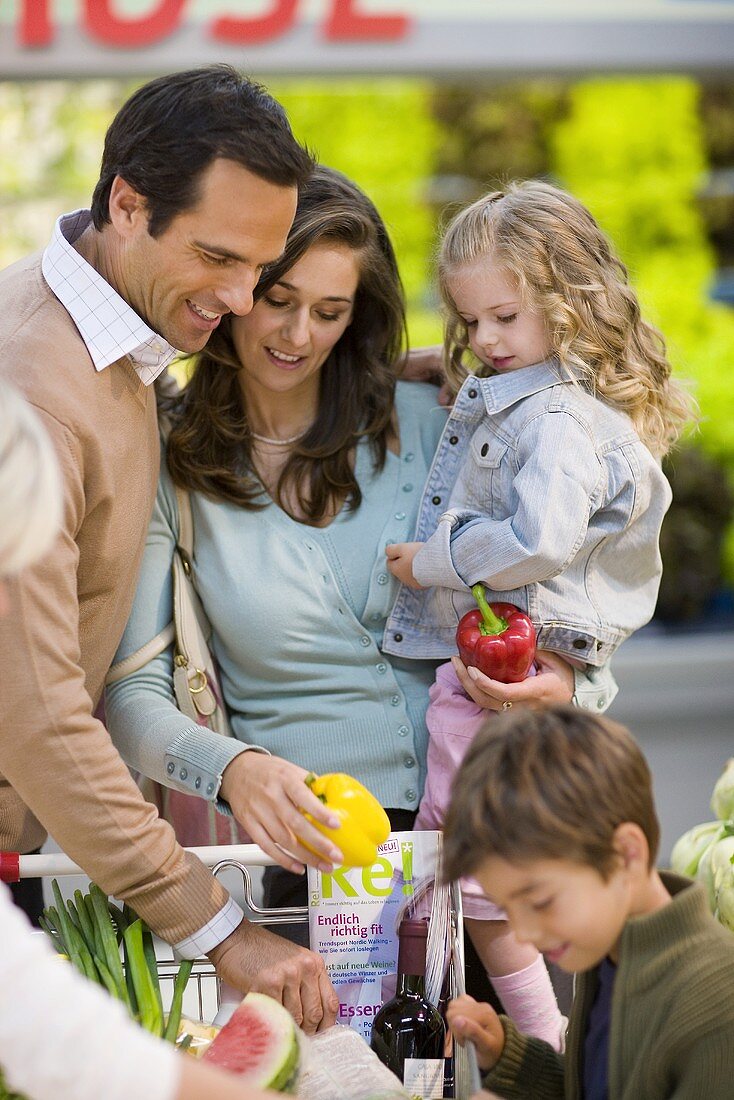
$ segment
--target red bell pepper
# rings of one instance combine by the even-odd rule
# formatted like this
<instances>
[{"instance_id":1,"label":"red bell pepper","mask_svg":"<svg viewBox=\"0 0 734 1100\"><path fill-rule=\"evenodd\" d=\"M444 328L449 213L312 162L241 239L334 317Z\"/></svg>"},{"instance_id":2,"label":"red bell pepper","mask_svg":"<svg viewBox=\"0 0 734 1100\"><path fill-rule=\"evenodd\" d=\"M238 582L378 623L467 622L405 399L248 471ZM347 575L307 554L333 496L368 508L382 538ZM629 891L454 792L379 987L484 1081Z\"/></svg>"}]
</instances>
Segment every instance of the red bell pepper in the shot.
<instances>
[{"instance_id":1,"label":"red bell pepper","mask_svg":"<svg viewBox=\"0 0 734 1100\"><path fill-rule=\"evenodd\" d=\"M456 640L461 659L466 666L476 667L490 678L506 683L520 682L526 678L534 662L536 643L535 628L527 615L514 605L502 602L487 603L484 587L477 583L471 589L479 608L469 612L462 617L456 630Z\"/></svg>"}]
</instances>

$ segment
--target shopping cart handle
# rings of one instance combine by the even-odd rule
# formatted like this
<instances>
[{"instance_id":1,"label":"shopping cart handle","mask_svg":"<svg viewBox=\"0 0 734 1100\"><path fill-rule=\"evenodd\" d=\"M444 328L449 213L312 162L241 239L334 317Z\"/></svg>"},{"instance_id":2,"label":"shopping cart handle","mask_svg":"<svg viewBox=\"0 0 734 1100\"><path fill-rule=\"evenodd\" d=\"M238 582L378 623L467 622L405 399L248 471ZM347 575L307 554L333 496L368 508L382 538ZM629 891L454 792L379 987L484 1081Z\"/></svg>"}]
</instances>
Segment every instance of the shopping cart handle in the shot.
<instances>
[{"instance_id":1,"label":"shopping cart handle","mask_svg":"<svg viewBox=\"0 0 734 1100\"><path fill-rule=\"evenodd\" d=\"M11 852L0 852L0 881L10 883L25 878L56 877L85 874L83 869L63 853L46 853L27 855ZM231 861L249 866L268 866L275 865L275 860L255 844L238 844L194 847L184 849L197 857L206 867L213 867L224 861Z\"/></svg>"}]
</instances>

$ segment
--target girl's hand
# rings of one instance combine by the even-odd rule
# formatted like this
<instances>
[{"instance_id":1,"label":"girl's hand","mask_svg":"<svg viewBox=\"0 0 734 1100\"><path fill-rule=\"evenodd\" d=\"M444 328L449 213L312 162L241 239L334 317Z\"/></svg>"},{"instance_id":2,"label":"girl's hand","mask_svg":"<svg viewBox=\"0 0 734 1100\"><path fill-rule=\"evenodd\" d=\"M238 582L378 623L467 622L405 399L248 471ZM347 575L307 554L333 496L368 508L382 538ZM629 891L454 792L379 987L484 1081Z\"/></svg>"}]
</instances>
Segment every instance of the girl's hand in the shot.
<instances>
[{"instance_id":1,"label":"girl's hand","mask_svg":"<svg viewBox=\"0 0 734 1100\"><path fill-rule=\"evenodd\" d=\"M447 1010L447 1023L456 1041L463 1046L468 1039L475 1044L478 1066L485 1072L493 1068L501 1056L505 1042L504 1030L497 1014L491 1006L485 1003L478 1002L468 995L463 995L451 1001Z\"/></svg>"},{"instance_id":2,"label":"girl's hand","mask_svg":"<svg viewBox=\"0 0 734 1100\"><path fill-rule=\"evenodd\" d=\"M423 587L414 579L412 567L413 561L423 544L419 542L408 542L410 543L389 544L386 548L387 568L400 582L418 590Z\"/></svg>"},{"instance_id":3,"label":"girl's hand","mask_svg":"<svg viewBox=\"0 0 734 1100\"><path fill-rule=\"evenodd\" d=\"M558 654L547 651L538 650L535 659L538 670L536 674L519 683L507 684L491 679L474 667L467 669L458 657L451 657L452 664L458 678L469 697L483 709L502 710L504 703L538 709L554 704L571 702L575 688L573 668Z\"/></svg>"},{"instance_id":4,"label":"girl's hand","mask_svg":"<svg viewBox=\"0 0 734 1100\"><path fill-rule=\"evenodd\" d=\"M311 791L305 782L308 771L279 757L248 751L237 755L226 767L223 774L220 795L230 806L235 817L250 837L282 867L295 873L303 873L305 863L328 873L343 863L342 854L333 842L315 829L302 814L303 809L328 827L338 828L341 822ZM307 849L301 841L305 841L314 851Z\"/></svg>"}]
</instances>

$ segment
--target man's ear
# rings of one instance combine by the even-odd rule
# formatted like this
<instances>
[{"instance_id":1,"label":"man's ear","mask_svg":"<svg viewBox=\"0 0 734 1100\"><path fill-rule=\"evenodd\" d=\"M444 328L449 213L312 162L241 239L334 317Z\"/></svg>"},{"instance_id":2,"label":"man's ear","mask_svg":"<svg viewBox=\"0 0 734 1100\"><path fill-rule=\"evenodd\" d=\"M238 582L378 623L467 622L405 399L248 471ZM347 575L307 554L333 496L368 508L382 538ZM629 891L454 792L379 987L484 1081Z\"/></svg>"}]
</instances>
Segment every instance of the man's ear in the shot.
<instances>
[{"instance_id":1,"label":"man's ear","mask_svg":"<svg viewBox=\"0 0 734 1100\"><path fill-rule=\"evenodd\" d=\"M624 867L628 870L641 870L647 874L649 859L649 845L646 837L640 826L633 822L624 822L615 829L613 843L614 849L618 853Z\"/></svg>"},{"instance_id":2,"label":"man's ear","mask_svg":"<svg viewBox=\"0 0 734 1100\"><path fill-rule=\"evenodd\" d=\"M122 237L126 238L139 231L142 226L147 230L148 220L148 214L147 203L144 197L131 185L118 174L112 182L109 200L109 212L112 225Z\"/></svg>"}]
</instances>

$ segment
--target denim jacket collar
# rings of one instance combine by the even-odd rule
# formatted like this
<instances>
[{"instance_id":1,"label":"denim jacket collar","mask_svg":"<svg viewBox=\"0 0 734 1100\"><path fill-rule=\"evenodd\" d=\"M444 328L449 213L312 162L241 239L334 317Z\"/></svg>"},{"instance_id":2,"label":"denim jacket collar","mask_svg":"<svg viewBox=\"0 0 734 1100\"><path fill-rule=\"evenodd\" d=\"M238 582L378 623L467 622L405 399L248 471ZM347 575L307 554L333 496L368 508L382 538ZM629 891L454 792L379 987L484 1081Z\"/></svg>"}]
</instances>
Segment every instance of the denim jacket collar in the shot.
<instances>
[{"instance_id":1,"label":"denim jacket collar","mask_svg":"<svg viewBox=\"0 0 734 1100\"><path fill-rule=\"evenodd\" d=\"M577 373L563 370L557 358L553 357L538 364L513 371L488 377L475 379L481 391L487 413L491 415L503 411L519 401L543 390L559 384L568 382Z\"/></svg>"}]
</instances>

